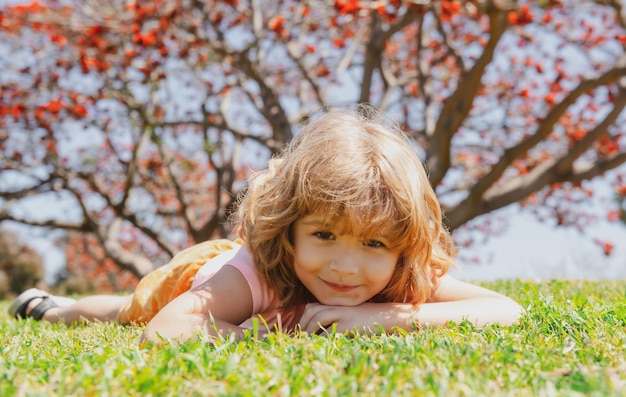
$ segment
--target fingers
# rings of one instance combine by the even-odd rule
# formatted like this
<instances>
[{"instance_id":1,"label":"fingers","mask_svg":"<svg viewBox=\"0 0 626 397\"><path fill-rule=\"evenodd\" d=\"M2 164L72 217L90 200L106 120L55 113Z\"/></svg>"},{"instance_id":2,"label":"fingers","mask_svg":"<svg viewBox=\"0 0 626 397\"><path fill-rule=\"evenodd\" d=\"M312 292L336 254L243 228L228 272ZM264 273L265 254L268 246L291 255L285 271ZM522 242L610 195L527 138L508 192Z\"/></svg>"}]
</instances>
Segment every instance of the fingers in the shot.
<instances>
[{"instance_id":1,"label":"fingers","mask_svg":"<svg viewBox=\"0 0 626 397\"><path fill-rule=\"evenodd\" d=\"M305 306L305 309L301 317L299 322L303 330L304 330L305 326L309 324L318 311L321 310L322 305L314 303L310 303Z\"/></svg>"},{"instance_id":2,"label":"fingers","mask_svg":"<svg viewBox=\"0 0 626 397\"><path fill-rule=\"evenodd\" d=\"M340 309L315 303L307 304L304 312L300 320L300 326L303 331L310 333L323 334L327 329L331 328L333 324L338 322L340 318Z\"/></svg>"}]
</instances>

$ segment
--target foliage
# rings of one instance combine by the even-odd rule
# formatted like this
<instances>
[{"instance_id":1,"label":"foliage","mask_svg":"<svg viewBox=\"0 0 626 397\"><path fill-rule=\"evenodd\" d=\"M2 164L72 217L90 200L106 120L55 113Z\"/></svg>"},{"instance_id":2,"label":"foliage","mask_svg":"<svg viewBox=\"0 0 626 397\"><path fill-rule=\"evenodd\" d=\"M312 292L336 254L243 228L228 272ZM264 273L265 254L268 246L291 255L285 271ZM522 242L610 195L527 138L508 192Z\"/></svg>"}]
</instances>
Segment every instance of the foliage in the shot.
<instances>
[{"instance_id":1,"label":"foliage","mask_svg":"<svg viewBox=\"0 0 626 397\"><path fill-rule=\"evenodd\" d=\"M490 223L473 220L518 202L541 219L582 228L596 216L584 211L593 192L584 182L619 167L626 159L621 128L623 123L626 29L621 7L618 1L528 0L417 1L317 0L299 1L225 0L49 1L6 6L0 13L0 54L0 101L0 220L66 231L84 243L68 245L68 256L111 267L110 261L140 277L189 244L232 233L227 220L250 169L262 167L267 159L295 134L311 112L328 105L349 107L366 102L399 122L416 143L445 210L447 226L456 231L479 226L491 233ZM606 181L623 188L622 176L613 173ZM462 233L455 233L459 244L469 244ZM620 209L615 207L610 219L619 219Z\"/></svg>"},{"instance_id":2,"label":"foliage","mask_svg":"<svg viewBox=\"0 0 626 397\"><path fill-rule=\"evenodd\" d=\"M0 299L16 295L28 288L34 286L41 285L44 280L44 267L42 257L35 251L27 246L24 242L20 241L14 233L7 230L0 229Z\"/></svg>"},{"instance_id":3,"label":"foliage","mask_svg":"<svg viewBox=\"0 0 626 397\"><path fill-rule=\"evenodd\" d=\"M377 396L382 395L483 396L502 395L521 396L622 395L626 393L626 360L623 349L626 339L626 286L624 282L575 282L555 281L538 283L508 281L487 285L519 300L529 311L520 324L509 328L494 326L477 329L466 323L446 329L427 329L420 333L348 338L342 335L290 337L273 333L266 339L237 342L227 338L211 346L204 341L191 341L162 348L138 349L137 342L142 329L109 324L78 325L69 327L1 318L0 325L0 389L3 395L167 395L183 392L187 395L260 395L320 395L324 396L353 395ZM0 307L5 314L9 302L1 302Z\"/></svg>"}]
</instances>

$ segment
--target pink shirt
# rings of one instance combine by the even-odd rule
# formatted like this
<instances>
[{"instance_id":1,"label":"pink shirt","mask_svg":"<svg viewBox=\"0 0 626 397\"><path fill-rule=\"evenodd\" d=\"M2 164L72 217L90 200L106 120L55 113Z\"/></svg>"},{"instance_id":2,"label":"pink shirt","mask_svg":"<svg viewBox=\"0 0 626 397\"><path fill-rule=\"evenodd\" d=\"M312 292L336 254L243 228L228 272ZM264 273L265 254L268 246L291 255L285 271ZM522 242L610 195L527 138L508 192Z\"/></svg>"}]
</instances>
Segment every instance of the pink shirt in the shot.
<instances>
[{"instance_id":1,"label":"pink shirt","mask_svg":"<svg viewBox=\"0 0 626 397\"><path fill-rule=\"evenodd\" d=\"M303 311L304 307L302 307L298 310L280 311L280 302L274 291L270 289L255 268L251 254L244 243L242 247L225 252L207 261L198 271L192 283L191 289L203 283L212 277L222 266L227 265L233 266L241 272L247 282L251 292L253 306L252 313L252 317L244 322L240 326L248 329L252 329L252 318L262 318L263 320L259 322L259 329L264 330L263 322L267 323L270 331L281 330L286 332L293 331L298 323Z\"/></svg>"}]
</instances>

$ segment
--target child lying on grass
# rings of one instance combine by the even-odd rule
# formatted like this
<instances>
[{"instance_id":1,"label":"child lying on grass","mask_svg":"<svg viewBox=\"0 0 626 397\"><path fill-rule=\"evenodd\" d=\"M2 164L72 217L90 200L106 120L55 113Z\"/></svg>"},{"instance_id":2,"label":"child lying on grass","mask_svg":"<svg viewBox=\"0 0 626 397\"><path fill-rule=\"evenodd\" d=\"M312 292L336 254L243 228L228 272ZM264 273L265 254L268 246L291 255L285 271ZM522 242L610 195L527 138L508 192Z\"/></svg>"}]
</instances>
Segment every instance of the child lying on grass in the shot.
<instances>
[{"instance_id":1,"label":"child lying on grass","mask_svg":"<svg viewBox=\"0 0 626 397\"><path fill-rule=\"evenodd\" d=\"M338 332L392 332L396 329L416 330L425 325L439 325L467 320L479 326L490 323L512 324L521 316L522 308L512 300L491 290L457 280L447 274L455 253L451 237L443 225L440 206L422 165L408 141L399 129L379 121L374 113L331 110L309 124L270 165L268 169L253 176L238 209L237 220L242 240L241 244L226 240L209 241L182 252L168 264L143 278L132 296L91 296L75 301L53 296L38 290L27 290L12 303L10 313L17 317L69 323L82 319L146 324L142 340L159 341L160 337L184 340L200 333L212 335L230 333L242 336L254 317L261 317L270 330L317 332L333 325Z\"/></svg>"}]
</instances>

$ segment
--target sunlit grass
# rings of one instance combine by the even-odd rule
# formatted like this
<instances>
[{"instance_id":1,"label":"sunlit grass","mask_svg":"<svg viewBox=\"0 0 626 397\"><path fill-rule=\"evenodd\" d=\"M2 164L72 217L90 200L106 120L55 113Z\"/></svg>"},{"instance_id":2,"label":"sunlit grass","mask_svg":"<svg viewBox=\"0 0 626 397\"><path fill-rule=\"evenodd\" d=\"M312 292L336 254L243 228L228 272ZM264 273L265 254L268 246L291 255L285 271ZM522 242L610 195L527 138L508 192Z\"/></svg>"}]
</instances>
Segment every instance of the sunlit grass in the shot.
<instances>
[{"instance_id":1,"label":"sunlit grass","mask_svg":"<svg viewBox=\"0 0 626 397\"><path fill-rule=\"evenodd\" d=\"M6 312L9 302L0 302L0 394L5 396L120 395L255 396L310 395L339 396L366 395L377 396L400 395L483 396L626 395L626 282L576 282L556 281L541 283L509 281L486 284L516 299L529 309L520 324L509 328L496 326L477 329L466 323L445 329L427 329L420 333L350 338L344 335L291 337L274 334L263 340L234 341L228 338L211 345L204 341L192 341L160 348L138 349L141 328L104 324L65 326L9 319Z\"/></svg>"}]
</instances>

